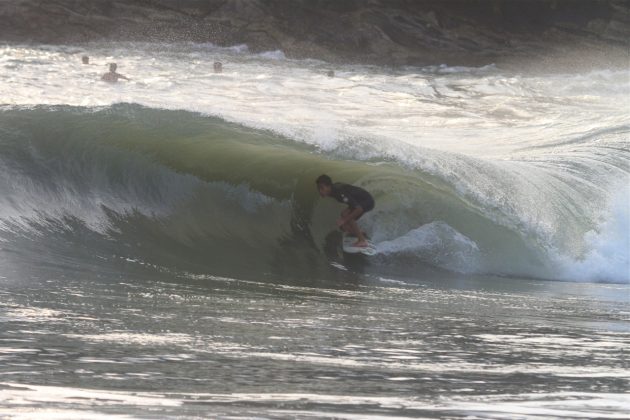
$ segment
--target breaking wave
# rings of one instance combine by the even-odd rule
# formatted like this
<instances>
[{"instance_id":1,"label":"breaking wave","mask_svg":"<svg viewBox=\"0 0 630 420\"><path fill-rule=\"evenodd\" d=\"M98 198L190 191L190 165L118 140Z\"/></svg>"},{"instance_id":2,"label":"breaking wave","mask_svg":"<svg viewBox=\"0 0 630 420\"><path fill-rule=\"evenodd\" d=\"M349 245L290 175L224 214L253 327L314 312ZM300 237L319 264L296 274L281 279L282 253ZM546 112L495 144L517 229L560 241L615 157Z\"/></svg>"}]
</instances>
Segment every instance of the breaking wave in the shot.
<instances>
[{"instance_id":1,"label":"breaking wave","mask_svg":"<svg viewBox=\"0 0 630 420\"><path fill-rule=\"evenodd\" d=\"M555 155L556 163L537 160L495 160L393 143L344 142L343 147L323 147L193 112L149 108L128 103L98 108L62 106L8 107L0 112L0 239L2 248L41 262L100 267L128 260L167 270L198 272L234 277L261 274L321 277L345 257L339 252L339 233L334 231L334 220L341 207L332 200L319 199L313 181L321 173L364 187L375 196L377 207L361 221L377 245L378 255L360 263L361 271L417 275L425 269L581 281L630 282L628 223L628 149L618 146L627 134L627 126L608 130L604 137L612 139L602 147L586 147L577 139L571 153ZM617 188L611 180L622 180Z\"/></svg>"}]
</instances>

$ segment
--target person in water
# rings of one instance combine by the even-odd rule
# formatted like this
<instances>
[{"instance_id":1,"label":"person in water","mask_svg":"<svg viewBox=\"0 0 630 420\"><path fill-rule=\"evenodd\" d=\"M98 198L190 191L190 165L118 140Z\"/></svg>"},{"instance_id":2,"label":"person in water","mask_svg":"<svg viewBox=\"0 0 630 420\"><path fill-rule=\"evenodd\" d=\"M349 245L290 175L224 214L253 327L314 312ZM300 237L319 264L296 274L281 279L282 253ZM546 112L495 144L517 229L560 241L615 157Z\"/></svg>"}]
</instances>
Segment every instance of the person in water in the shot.
<instances>
[{"instance_id":1,"label":"person in water","mask_svg":"<svg viewBox=\"0 0 630 420\"><path fill-rule=\"evenodd\" d=\"M116 83L119 79L130 80L130 79L123 75L116 72L117 67L117 63L111 63L109 66L109 72L104 74L101 79L103 81L111 83Z\"/></svg>"},{"instance_id":2,"label":"person in water","mask_svg":"<svg viewBox=\"0 0 630 420\"><path fill-rule=\"evenodd\" d=\"M89 57L87 55L83 55L85 56L82 56L82 63L86 65L89 64Z\"/></svg>"},{"instance_id":3,"label":"person in water","mask_svg":"<svg viewBox=\"0 0 630 420\"><path fill-rule=\"evenodd\" d=\"M222 63L217 61L218 62L214 62L213 68L215 73L222 73L223 69L223 67Z\"/></svg>"},{"instance_id":4,"label":"person in water","mask_svg":"<svg viewBox=\"0 0 630 420\"><path fill-rule=\"evenodd\" d=\"M359 187L342 183L333 183L329 176L324 174L317 178L316 183L319 193L321 197L333 197L338 201L349 206L341 213L341 217L337 221L337 225L343 230L356 237L357 241L352 245L356 247L365 247L369 246L365 235L357 225L357 220L364 214L370 211L374 208L374 200L370 193Z\"/></svg>"}]
</instances>

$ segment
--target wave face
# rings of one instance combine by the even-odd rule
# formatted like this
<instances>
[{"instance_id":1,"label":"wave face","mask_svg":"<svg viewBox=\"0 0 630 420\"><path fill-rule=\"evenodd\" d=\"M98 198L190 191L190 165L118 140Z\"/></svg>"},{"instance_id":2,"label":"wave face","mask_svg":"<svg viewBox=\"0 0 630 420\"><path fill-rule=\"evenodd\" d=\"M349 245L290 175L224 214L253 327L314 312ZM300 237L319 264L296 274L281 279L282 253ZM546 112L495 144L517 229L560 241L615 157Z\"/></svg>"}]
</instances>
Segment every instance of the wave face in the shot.
<instances>
[{"instance_id":1,"label":"wave face","mask_svg":"<svg viewBox=\"0 0 630 420\"><path fill-rule=\"evenodd\" d=\"M69 47L4 47L4 64L12 83L2 83L0 94L6 104L0 112L0 238L6 262L29 261L73 267L114 267L132 262L157 270L199 272L232 277L262 275L314 278L329 276L341 267L357 272L414 276L437 270L581 281L630 282L628 123L623 107L628 101L628 72L603 70L586 74L508 75L494 67L409 69L394 73L371 67L341 67L333 79L323 76L324 63L285 60L280 54L250 56L244 48L223 49L189 44L175 47L124 46L114 51L98 45L90 46L94 62L116 55L120 71L132 77L131 83L112 86L98 82L98 69L76 64L83 50ZM375 258L350 260L339 254L339 234L333 230L339 204L318 198L313 180L322 173L364 187L375 195L377 207L361 221L380 251ZM225 74L209 74L215 59L225 61Z\"/></svg>"}]
</instances>

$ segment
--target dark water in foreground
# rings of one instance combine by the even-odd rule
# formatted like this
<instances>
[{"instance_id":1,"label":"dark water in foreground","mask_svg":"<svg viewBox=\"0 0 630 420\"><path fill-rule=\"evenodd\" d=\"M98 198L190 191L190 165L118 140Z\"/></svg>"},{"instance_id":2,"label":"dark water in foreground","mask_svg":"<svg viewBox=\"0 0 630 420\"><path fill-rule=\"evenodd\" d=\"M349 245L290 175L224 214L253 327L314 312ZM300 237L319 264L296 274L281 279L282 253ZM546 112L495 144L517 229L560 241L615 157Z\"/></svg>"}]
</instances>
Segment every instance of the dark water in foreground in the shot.
<instances>
[{"instance_id":1,"label":"dark water in foreground","mask_svg":"<svg viewBox=\"0 0 630 420\"><path fill-rule=\"evenodd\" d=\"M630 367L626 353L630 340L629 285L584 284L476 277L448 277L408 281L342 274L339 282L316 282L308 286L243 281L210 277L147 273L123 261L128 274L79 272L56 267L15 271L4 277L0 291L0 416L23 418L94 418L124 415L128 418L318 418L421 417L478 418L623 418L630 407Z\"/></svg>"}]
</instances>

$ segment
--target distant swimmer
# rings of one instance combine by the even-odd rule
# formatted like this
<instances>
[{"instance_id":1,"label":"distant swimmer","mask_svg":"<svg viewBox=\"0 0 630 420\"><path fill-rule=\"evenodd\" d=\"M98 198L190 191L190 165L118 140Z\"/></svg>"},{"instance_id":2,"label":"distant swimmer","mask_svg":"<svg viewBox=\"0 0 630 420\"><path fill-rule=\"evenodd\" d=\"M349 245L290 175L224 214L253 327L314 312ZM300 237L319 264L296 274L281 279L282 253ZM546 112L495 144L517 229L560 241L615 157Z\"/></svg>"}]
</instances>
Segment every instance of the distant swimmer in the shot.
<instances>
[{"instance_id":1,"label":"distant swimmer","mask_svg":"<svg viewBox=\"0 0 630 420\"><path fill-rule=\"evenodd\" d=\"M214 62L214 72L217 73L222 73L223 67L222 68L222 63L217 61L218 62Z\"/></svg>"},{"instance_id":2,"label":"distant swimmer","mask_svg":"<svg viewBox=\"0 0 630 420\"><path fill-rule=\"evenodd\" d=\"M317 178L316 182L319 193L321 197L334 197L337 201L349 205L341 214L341 217L337 220L337 224L341 229L357 238L357 241L352 245L355 247L368 247L369 245L364 233L359 228L356 222L362 215L370 211L374 208L374 200L370 193L359 187L342 183L333 183L331 178L326 175L322 175Z\"/></svg>"},{"instance_id":3,"label":"distant swimmer","mask_svg":"<svg viewBox=\"0 0 630 420\"><path fill-rule=\"evenodd\" d=\"M120 74L116 72L117 67L117 63L111 63L109 66L109 72L104 74L101 79L103 81L111 83L116 83L119 79L130 80L130 79L121 74Z\"/></svg>"},{"instance_id":4,"label":"distant swimmer","mask_svg":"<svg viewBox=\"0 0 630 420\"><path fill-rule=\"evenodd\" d=\"M328 70L330 71L326 71L328 72L326 73L328 77L332 77L331 78L335 76L335 74L333 70Z\"/></svg>"},{"instance_id":5,"label":"distant swimmer","mask_svg":"<svg viewBox=\"0 0 630 420\"><path fill-rule=\"evenodd\" d=\"M89 65L89 57L87 55L83 55L85 56L82 56L82 63L87 65L88 63Z\"/></svg>"}]
</instances>

